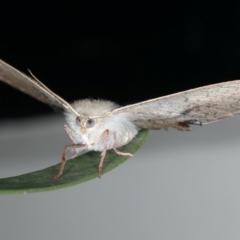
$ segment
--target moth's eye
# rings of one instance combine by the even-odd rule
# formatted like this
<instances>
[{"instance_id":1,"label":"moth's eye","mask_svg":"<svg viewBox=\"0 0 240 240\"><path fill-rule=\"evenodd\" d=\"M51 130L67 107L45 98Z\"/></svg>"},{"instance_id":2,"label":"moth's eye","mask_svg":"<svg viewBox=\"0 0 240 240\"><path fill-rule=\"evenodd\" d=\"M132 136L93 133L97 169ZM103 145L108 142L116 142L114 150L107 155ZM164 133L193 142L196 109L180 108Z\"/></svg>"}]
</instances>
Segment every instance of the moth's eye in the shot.
<instances>
[{"instance_id":1,"label":"moth's eye","mask_svg":"<svg viewBox=\"0 0 240 240\"><path fill-rule=\"evenodd\" d=\"M87 128L90 128L94 127L95 124L95 120L93 119L88 119L86 125Z\"/></svg>"},{"instance_id":2,"label":"moth's eye","mask_svg":"<svg viewBox=\"0 0 240 240\"><path fill-rule=\"evenodd\" d=\"M81 126L81 120L79 116L76 118L76 124L79 126Z\"/></svg>"}]
</instances>

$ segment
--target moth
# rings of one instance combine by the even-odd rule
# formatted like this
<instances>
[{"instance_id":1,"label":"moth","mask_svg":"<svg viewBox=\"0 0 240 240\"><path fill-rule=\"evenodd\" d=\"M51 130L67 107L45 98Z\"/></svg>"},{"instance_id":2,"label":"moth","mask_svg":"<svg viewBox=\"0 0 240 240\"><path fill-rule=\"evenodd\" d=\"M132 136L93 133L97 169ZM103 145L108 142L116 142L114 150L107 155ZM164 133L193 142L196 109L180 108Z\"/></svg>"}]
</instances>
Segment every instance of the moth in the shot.
<instances>
[{"instance_id":1,"label":"moth","mask_svg":"<svg viewBox=\"0 0 240 240\"><path fill-rule=\"evenodd\" d=\"M52 177L53 180L59 178L63 173L69 148L74 150L74 154L72 158L78 155L84 150L89 150L100 151L101 155L98 172L100 178L103 173L103 166L104 160L107 150L112 149L118 154L132 156L131 153L118 151L118 148L127 144L134 138L140 129L167 129L170 127L180 130L188 131L191 130L190 124L202 125L217 121L223 118L229 117L240 113L240 80L230 81L206 86L161 97L122 107L112 101L90 99L78 100L70 104L53 92L35 77L31 78L0 59L0 80L44 103L60 110L64 113L66 120L66 124L64 127L73 144L66 146L63 151L61 165L58 173Z\"/></svg>"}]
</instances>

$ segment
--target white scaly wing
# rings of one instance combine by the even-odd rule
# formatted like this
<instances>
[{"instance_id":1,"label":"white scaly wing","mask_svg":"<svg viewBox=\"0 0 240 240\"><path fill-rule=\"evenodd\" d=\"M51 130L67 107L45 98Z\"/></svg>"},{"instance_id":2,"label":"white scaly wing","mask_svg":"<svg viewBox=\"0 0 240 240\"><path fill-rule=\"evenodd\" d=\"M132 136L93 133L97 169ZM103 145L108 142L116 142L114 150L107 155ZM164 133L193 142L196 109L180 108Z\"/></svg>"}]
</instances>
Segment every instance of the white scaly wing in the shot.
<instances>
[{"instance_id":1,"label":"white scaly wing","mask_svg":"<svg viewBox=\"0 0 240 240\"><path fill-rule=\"evenodd\" d=\"M240 80L235 80L206 86L166 96L153 99L119 108L112 111L105 115L123 114L138 126L142 128L153 129L166 129L170 127L176 128L180 130L190 130L189 124L196 124L200 125L209 123L220 120L220 119L232 116L240 113Z\"/></svg>"},{"instance_id":2,"label":"white scaly wing","mask_svg":"<svg viewBox=\"0 0 240 240\"><path fill-rule=\"evenodd\" d=\"M92 116L92 118L99 117L104 117L108 115L123 114L138 126L142 128L155 129L166 129L169 127L173 127L182 130L190 130L189 124L205 124L220 120L220 119L235 115L240 113L240 80L234 80L236 81L225 82L211 85L190 90L170 95L163 97L157 98L116 109L106 114L99 116ZM70 104L47 88L44 84L37 80L31 78L1 60L0 61L0 80L25 93L40 101L53 107L53 108L60 109L65 112L72 112L77 115L79 114L74 110Z\"/></svg>"},{"instance_id":3,"label":"white scaly wing","mask_svg":"<svg viewBox=\"0 0 240 240\"><path fill-rule=\"evenodd\" d=\"M77 115L79 114L72 108L70 104L56 94L54 93L42 83L40 81L33 79L1 60L0 61L0 80L23 92L44 103L56 109L62 110L64 112L69 111L74 113Z\"/></svg>"}]
</instances>

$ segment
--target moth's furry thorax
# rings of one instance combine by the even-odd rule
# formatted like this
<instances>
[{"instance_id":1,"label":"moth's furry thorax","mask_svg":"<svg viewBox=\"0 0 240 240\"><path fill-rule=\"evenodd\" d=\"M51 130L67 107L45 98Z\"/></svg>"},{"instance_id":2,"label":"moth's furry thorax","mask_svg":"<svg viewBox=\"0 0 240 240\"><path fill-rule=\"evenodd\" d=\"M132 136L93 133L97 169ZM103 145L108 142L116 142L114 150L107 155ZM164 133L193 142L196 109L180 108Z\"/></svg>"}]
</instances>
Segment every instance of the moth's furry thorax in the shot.
<instances>
[{"instance_id":1,"label":"moth's furry thorax","mask_svg":"<svg viewBox=\"0 0 240 240\"><path fill-rule=\"evenodd\" d=\"M84 100L78 100L72 103L71 105L80 115L95 116L102 115L115 109L119 107L119 105L113 102L105 100L86 99L82 99Z\"/></svg>"},{"instance_id":2,"label":"moth's furry thorax","mask_svg":"<svg viewBox=\"0 0 240 240\"><path fill-rule=\"evenodd\" d=\"M71 106L76 110L79 115L80 120L79 118L76 122L77 117L74 113L70 112L65 112L67 125L71 129L72 133L72 137L74 138L76 143L83 143L88 145L88 150L93 150L102 151L105 142L107 141L103 139L104 132L108 130L109 134L108 144L107 148L110 149L115 145L117 147L123 146L129 142L138 133L138 129L124 114L112 115L105 116L106 113L110 112L115 109L119 108L119 105L110 101L100 100L85 99L83 100L79 100L74 102ZM93 119L95 123L93 127L87 127L87 122L91 116L102 116Z\"/></svg>"}]
</instances>

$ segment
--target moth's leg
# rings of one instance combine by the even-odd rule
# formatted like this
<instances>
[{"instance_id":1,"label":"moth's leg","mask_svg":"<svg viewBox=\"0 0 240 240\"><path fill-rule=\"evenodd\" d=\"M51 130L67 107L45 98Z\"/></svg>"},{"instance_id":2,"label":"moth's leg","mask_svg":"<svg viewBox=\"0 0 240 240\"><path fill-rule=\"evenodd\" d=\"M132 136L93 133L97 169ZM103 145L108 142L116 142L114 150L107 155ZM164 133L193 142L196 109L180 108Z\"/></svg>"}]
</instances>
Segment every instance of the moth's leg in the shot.
<instances>
[{"instance_id":1,"label":"moth's leg","mask_svg":"<svg viewBox=\"0 0 240 240\"><path fill-rule=\"evenodd\" d=\"M105 130L101 137L104 142L104 147L101 154L101 157L99 165L99 178L103 177L102 176L102 173L103 165L107 150L109 137L109 130Z\"/></svg>"},{"instance_id":2,"label":"moth's leg","mask_svg":"<svg viewBox=\"0 0 240 240\"><path fill-rule=\"evenodd\" d=\"M117 149L116 146L116 132L114 132L114 138L113 149L115 152L116 153L119 155L128 156L133 156L133 154L129 153L122 152Z\"/></svg>"},{"instance_id":3,"label":"moth's leg","mask_svg":"<svg viewBox=\"0 0 240 240\"><path fill-rule=\"evenodd\" d=\"M64 128L65 130L68 135L74 144L78 144L77 143L72 134L72 131L65 123ZM77 149L75 149L75 153L74 154L71 158L71 159L76 157L79 153L79 150Z\"/></svg>"},{"instance_id":4,"label":"moth's leg","mask_svg":"<svg viewBox=\"0 0 240 240\"><path fill-rule=\"evenodd\" d=\"M79 149L84 148L87 146L84 144L75 144L73 145L67 145L64 149L62 156L62 160L61 165L59 171L56 175L51 178L53 180L54 180L60 177L63 173L64 168L66 163L67 150L70 149Z\"/></svg>"},{"instance_id":5,"label":"moth's leg","mask_svg":"<svg viewBox=\"0 0 240 240\"><path fill-rule=\"evenodd\" d=\"M131 156L132 158L133 155L134 154L122 152L118 150L114 147L113 148L113 149L115 152L116 153L119 155L127 156Z\"/></svg>"},{"instance_id":6,"label":"moth's leg","mask_svg":"<svg viewBox=\"0 0 240 240\"><path fill-rule=\"evenodd\" d=\"M68 135L74 144L78 144L77 143L72 134L72 131L65 123L64 128L65 130Z\"/></svg>"}]
</instances>

